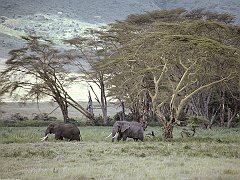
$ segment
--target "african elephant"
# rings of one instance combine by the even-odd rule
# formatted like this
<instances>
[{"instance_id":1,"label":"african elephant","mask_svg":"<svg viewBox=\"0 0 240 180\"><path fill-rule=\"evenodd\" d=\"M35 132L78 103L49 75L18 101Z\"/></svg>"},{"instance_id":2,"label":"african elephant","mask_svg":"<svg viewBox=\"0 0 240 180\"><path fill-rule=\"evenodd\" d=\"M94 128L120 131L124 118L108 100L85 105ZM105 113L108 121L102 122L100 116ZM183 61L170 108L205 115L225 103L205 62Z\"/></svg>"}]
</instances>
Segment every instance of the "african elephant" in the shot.
<instances>
[{"instance_id":1,"label":"african elephant","mask_svg":"<svg viewBox=\"0 0 240 180\"><path fill-rule=\"evenodd\" d=\"M48 134L55 134L55 139L58 140L63 140L63 138L71 140L75 140L80 141L80 136L81 138L80 131L76 125L68 123L50 123L47 128L45 132L45 136L46 137L42 138L42 141L47 139L48 138Z\"/></svg>"},{"instance_id":2,"label":"african elephant","mask_svg":"<svg viewBox=\"0 0 240 180\"><path fill-rule=\"evenodd\" d=\"M127 138L133 138L135 142L136 141L140 140L143 141L144 137L144 131L142 126L143 125L138 122L134 121L130 122L126 121L116 121L113 126L112 129L112 142L114 142L115 137L117 137L117 141L120 141L122 138L124 142Z\"/></svg>"}]
</instances>

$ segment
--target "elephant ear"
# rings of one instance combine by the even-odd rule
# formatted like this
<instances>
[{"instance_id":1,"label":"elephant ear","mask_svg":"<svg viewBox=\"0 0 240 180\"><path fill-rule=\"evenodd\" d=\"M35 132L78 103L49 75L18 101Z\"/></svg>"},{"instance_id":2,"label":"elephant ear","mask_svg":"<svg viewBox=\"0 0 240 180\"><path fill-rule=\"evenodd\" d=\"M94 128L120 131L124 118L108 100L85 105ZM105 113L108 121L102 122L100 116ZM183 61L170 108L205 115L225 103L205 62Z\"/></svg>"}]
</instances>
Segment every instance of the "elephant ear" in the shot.
<instances>
[{"instance_id":1,"label":"elephant ear","mask_svg":"<svg viewBox=\"0 0 240 180\"><path fill-rule=\"evenodd\" d=\"M130 125L125 123L124 123L121 128L121 132L123 132L130 128Z\"/></svg>"}]
</instances>

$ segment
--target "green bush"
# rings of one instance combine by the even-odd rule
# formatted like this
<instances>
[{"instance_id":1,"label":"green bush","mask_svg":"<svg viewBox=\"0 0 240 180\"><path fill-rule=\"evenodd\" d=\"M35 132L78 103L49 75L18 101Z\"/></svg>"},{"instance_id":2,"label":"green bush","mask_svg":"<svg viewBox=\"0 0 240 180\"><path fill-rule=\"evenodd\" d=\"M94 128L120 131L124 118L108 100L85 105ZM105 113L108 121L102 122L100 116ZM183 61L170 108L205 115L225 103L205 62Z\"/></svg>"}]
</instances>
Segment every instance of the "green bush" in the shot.
<instances>
[{"instance_id":1,"label":"green bush","mask_svg":"<svg viewBox=\"0 0 240 180\"><path fill-rule=\"evenodd\" d=\"M232 123L232 127L238 127L239 129L240 125L240 117L236 117L233 121Z\"/></svg>"},{"instance_id":2,"label":"green bush","mask_svg":"<svg viewBox=\"0 0 240 180\"><path fill-rule=\"evenodd\" d=\"M193 126L202 126L206 124L208 124L208 120L203 117L197 116L199 117L194 116L190 116L190 118L189 116L187 120L188 124L188 125Z\"/></svg>"}]
</instances>

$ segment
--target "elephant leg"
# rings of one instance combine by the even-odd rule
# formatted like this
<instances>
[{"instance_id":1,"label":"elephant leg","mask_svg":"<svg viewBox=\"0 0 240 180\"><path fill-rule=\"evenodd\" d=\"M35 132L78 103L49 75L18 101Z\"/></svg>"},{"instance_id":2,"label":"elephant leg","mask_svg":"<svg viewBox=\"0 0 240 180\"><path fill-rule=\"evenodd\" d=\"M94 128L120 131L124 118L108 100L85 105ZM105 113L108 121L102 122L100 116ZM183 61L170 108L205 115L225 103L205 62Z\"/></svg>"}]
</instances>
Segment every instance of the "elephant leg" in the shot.
<instances>
[{"instance_id":1,"label":"elephant leg","mask_svg":"<svg viewBox=\"0 0 240 180\"><path fill-rule=\"evenodd\" d=\"M58 140L63 140L63 137L58 133L55 134L55 139Z\"/></svg>"},{"instance_id":2,"label":"elephant leg","mask_svg":"<svg viewBox=\"0 0 240 180\"><path fill-rule=\"evenodd\" d=\"M120 133L117 138L117 141L120 141L122 139L122 135Z\"/></svg>"},{"instance_id":3,"label":"elephant leg","mask_svg":"<svg viewBox=\"0 0 240 180\"><path fill-rule=\"evenodd\" d=\"M128 136L124 134L123 137L123 141L126 141L127 137Z\"/></svg>"},{"instance_id":4,"label":"elephant leg","mask_svg":"<svg viewBox=\"0 0 240 180\"><path fill-rule=\"evenodd\" d=\"M55 137L56 140L63 140L63 137L61 136L57 137L58 138Z\"/></svg>"}]
</instances>

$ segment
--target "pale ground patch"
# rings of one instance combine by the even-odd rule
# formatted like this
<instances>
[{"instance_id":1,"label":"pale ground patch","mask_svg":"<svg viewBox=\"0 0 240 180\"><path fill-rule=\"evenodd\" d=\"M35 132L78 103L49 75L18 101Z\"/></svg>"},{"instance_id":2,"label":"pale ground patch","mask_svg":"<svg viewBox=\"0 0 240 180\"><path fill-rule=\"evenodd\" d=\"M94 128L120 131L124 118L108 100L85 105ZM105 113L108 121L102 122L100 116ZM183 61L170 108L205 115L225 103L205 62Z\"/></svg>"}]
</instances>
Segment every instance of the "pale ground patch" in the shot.
<instances>
[{"instance_id":1,"label":"pale ground patch","mask_svg":"<svg viewBox=\"0 0 240 180\"><path fill-rule=\"evenodd\" d=\"M3 105L2 104L1 111L2 111L1 115L1 119L6 120L4 119L8 119L10 120L11 115L16 114L14 113L19 113L23 116L28 117L29 120L33 119L34 115L34 113L39 114L44 113L48 113L46 114L52 113L48 116L56 117L59 121L63 119L61 112L59 108L52 112L57 106L57 104L56 103L46 102L42 102L37 105L37 103L27 103L24 105L20 103L14 102L8 102ZM76 120L85 120L85 117L72 107L69 107L69 116L70 118L74 118ZM109 116L113 116L119 111L121 111L120 108L110 103L109 104L108 110L108 114ZM97 102L93 103L95 117L96 117L102 114L101 110ZM81 100L80 104L85 108L87 107L87 102Z\"/></svg>"},{"instance_id":2,"label":"pale ground patch","mask_svg":"<svg viewBox=\"0 0 240 180\"><path fill-rule=\"evenodd\" d=\"M7 35L19 38L22 36L30 35L39 36L49 39L53 41L57 44L62 44L62 40L64 39L68 39L81 35L83 35L84 31L89 28L97 29L101 26L106 25L104 24L99 23L94 24L85 22L78 20L62 16L62 14L40 14L36 13L28 16L17 18L6 18L6 20L2 23L0 23L0 32Z\"/></svg>"}]
</instances>

